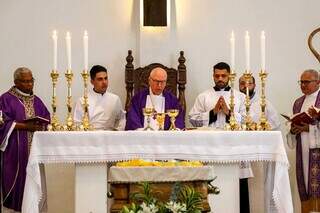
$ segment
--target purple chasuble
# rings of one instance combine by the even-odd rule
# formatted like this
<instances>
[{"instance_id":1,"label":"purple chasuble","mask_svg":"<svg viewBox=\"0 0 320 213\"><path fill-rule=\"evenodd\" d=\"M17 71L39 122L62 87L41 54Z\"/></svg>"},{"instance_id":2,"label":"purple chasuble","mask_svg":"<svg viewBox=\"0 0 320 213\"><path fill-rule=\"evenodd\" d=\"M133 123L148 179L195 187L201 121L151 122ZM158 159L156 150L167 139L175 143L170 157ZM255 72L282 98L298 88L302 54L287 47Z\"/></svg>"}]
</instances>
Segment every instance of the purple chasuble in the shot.
<instances>
[{"instance_id":1,"label":"purple chasuble","mask_svg":"<svg viewBox=\"0 0 320 213\"><path fill-rule=\"evenodd\" d=\"M149 94L149 89L144 89L133 96L130 107L127 113L127 118L125 130L135 130L139 128L143 128L144 126L144 121L143 108L145 108L147 97ZM184 119L185 117L185 113L182 109L179 103L177 98L171 93L168 91L163 91L163 95L165 99L165 112L169 109L177 109L179 110L179 114L176 119L176 127L180 129L184 129L185 125ZM168 116L165 117L164 128L166 130L168 130L170 126L170 120Z\"/></svg>"},{"instance_id":2,"label":"purple chasuble","mask_svg":"<svg viewBox=\"0 0 320 213\"><path fill-rule=\"evenodd\" d=\"M297 143L296 152L296 175L299 193L301 201L305 201L312 197L316 198L320 198L320 148L315 148L309 149L309 159L308 182L308 192L306 189L306 185L304 177L302 155L301 135L297 133L296 138ZM306 96L305 95L295 100L293 107L293 113L295 114L300 112L304 101ZM320 107L320 92L318 92L317 98L315 104L316 107Z\"/></svg>"},{"instance_id":3,"label":"purple chasuble","mask_svg":"<svg viewBox=\"0 0 320 213\"><path fill-rule=\"evenodd\" d=\"M29 96L24 96L16 91L16 90L13 86L9 91L0 96L0 108L3 112L4 124L0 126L0 147L4 145L6 137L8 137L8 143L5 149L1 151L2 159L1 184L2 186L3 204L6 208L12 209L16 211L21 211L22 202L26 176L26 169L28 161L29 150L31 143L33 132L13 129L10 135L10 130L14 122L23 122L24 119L36 116L40 116L49 120L50 119L50 115L44 103L35 95Z\"/></svg>"}]
</instances>

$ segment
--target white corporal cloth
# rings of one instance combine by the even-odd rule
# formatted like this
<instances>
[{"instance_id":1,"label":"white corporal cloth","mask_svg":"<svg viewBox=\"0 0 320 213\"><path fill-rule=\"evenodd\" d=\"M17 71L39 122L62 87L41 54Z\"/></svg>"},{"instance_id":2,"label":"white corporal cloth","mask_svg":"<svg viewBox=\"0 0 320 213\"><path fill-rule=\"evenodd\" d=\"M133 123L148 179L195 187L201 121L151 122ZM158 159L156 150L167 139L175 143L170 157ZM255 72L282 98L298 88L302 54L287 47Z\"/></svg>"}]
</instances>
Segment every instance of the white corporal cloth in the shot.
<instances>
[{"instance_id":1,"label":"white corporal cloth","mask_svg":"<svg viewBox=\"0 0 320 213\"><path fill-rule=\"evenodd\" d=\"M100 131L92 132L35 132L33 139L33 143L28 162L26 180L23 203L23 213L37 213L42 190L41 179L39 164L58 163L83 163L110 162L126 160L135 158L165 160L177 159L192 160L199 160L205 162L229 164L244 161L252 162L257 161L265 161L274 168L270 170L268 186L272 193L267 206L268 212L292 213L293 209L290 185L289 181L288 170L289 165L283 142L282 136L280 131L193 131Z\"/></svg>"}]
</instances>

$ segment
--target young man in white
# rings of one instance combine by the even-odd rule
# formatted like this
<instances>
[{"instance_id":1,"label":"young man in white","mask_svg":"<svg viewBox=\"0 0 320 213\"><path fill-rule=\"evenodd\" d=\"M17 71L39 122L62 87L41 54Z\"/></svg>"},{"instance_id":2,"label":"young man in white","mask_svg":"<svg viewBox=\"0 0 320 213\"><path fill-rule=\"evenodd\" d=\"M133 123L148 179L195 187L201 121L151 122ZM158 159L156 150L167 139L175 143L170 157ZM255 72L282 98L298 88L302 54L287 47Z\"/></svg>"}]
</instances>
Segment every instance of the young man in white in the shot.
<instances>
[{"instance_id":1,"label":"young man in white","mask_svg":"<svg viewBox=\"0 0 320 213\"><path fill-rule=\"evenodd\" d=\"M125 113L122 106L120 99L117 95L107 91L108 85L108 75L107 70L104 66L96 65L91 68L90 72L91 84L93 85L93 89L89 90L88 94L89 114L90 125L91 124L95 130L124 130L125 124ZM81 123L84 112L82 105L83 101L83 96L77 102L74 113L74 119L76 123Z\"/></svg>"}]
</instances>

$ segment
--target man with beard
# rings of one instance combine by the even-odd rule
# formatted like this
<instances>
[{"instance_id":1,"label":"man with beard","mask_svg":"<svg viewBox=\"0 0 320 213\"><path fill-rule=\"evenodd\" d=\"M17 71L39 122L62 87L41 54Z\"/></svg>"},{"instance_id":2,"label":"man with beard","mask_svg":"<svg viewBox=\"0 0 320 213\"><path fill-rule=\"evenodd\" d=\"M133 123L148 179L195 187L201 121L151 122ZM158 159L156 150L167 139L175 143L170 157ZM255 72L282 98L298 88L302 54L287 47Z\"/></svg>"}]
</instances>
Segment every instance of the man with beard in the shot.
<instances>
[{"instance_id":1,"label":"man with beard","mask_svg":"<svg viewBox=\"0 0 320 213\"><path fill-rule=\"evenodd\" d=\"M231 93L231 89L229 85L229 81L230 69L229 65L223 62L221 62L214 65L213 70L213 79L215 86L205 91L198 95L194 105L189 113L189 120L192 125L198 127L206 126L213 127L219 129L224 129L225 124L229 123L230 115L230 110L229 106ZM249 205L248 189L247 178L253 176L252 172L248 163L242 162L241 161L239 173L240 183L239 181L240 189L240 212L245 213L250 212ZM234 114L237 121L240 125L242 117L245 113L245 95L236 90L234 90L235 105L234 110Z\"/></svg>"},{"instance_id":2,"label":"man with beard","mask_svg":"<svg viewBox=\"0 0 320 213\"><path fill-rule=\"evenodd\" d=\"M252 119L255 123L259 123L261 112L260 98L258 94L256 93L255 89L256 85L255 83L255 79L252 75L247 84L244 74L239 79L239 90L244 94L246 94L246 90L247 86L249 88L250 106L250 115ZM265 111L267 119L270 125L272 130L280 130L280 122L279 117L277 112L271 103L267 100L266 101L266 109Z\"/></svg>"},{"instance_id":3,"label":"man with beard","mask_svg":"<svg viewBox=\"0 0 320 213\"><path fill-rule=\"evenodd\" d=\"M213 78L215 85L214 87L207 90L198 95L194 104L194 105L189 113L189 120L192 125L196 127L207 126L222 129L224 128L225 124L229 123L230 115L230 111L229 104L230 100L231 90L230 86L228 85L229 81L230 69L229 65L223 62L220 62L213 67ZM235 103L234 112L236 120L241 124L241 115L245 113L245 104L244 106L245 96L238 91L234 90Z\"/></svg>"},{"instance_id":4,"label":"man with beard","mask_svg":"<svg viewBox=\"0 0 320 213\"><path fill-rule=\"evenodd\" d=\"M0 109L3 119L3 123L0 124L0 140L1 168L1 194L2 196L1 203L4 208L4 213L20 212L21 209L26 177L26 169L32 141L33 133L37 131L45 130L47 124L49 123L50 115L46 107L39 97L33 94L34 80L31 70L24 67L19 67L14 73L14 86L9 89L10 90L0 96ZM40 204L39 208L41 211L45 203L45 195ZM42 121L35 119L31 119L35 117L41 117Z\"/></svg>"}]
</instances>

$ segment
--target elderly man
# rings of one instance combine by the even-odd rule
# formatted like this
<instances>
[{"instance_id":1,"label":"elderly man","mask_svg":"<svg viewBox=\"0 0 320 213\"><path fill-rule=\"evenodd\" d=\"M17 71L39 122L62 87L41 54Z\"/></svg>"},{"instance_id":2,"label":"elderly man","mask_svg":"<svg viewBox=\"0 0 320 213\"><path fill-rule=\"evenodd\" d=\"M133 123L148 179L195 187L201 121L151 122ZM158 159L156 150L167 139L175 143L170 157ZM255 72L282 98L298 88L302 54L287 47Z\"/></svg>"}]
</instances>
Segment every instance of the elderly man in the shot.
<instances>
[{"instance_id":1,"label":"elderly man","mask_svg":"<svg viewBox=\"0 0 320 213\"><path fill-rule=\"evenodd\" d=\"M304 123L297 124L292 123L290 131L295 137L297 142L296 147L296 171L299 193L302 204L302 213L312 211L320 211L320 169L319 171L320 163L320 141L316 139L314 133L316 130L316 125ZM307 111L311 106L320 107L320 77L319 72L312 70L307 70L302 73L299 83L301 90L304 95L299 98L294 102L293 109L294 114Z\"/></svg>"},{"instance_id":2,"label":"elderly man","mask_svg":"<svg viewBox=\"0 0 320 213\"><path fill-rule=\"evenodd\" d=\"M213 67L213 79L215 86L199 94L192 108L189 113L189 120L192 125L198 127L204 126L208 126L220 129L223 129L226 123L229 123L230 115L229 102L231 93L229 83L230 68L229 65L223 62L220 62ZM235 102L235 106L234 110L236 119L240 124L242 115L245 113L244 100L245 102L245 97L241 92L234 90Z\"/></svg>"},{"instance_id":3,"label":"elderly man","mask_svg":"<svg viewBox=\"0 0 320 213\"><path fill-rule=\"evenodd\" d=\"M156 67L151 70L149 78L149 88L138 92L138 93L133 96L130 107L127 114L126 130L134 130L143 128L147 125L146 119L143 114L143 108L147 107L152 108L158 113L163 113L170 109L179 109L179 114L176 120L176 127L182 129L185 127L184 119L185 113L182 109L176 97L168 91L165 90L166 83L167 79L167 73L162 67ZM167 115L164 122L164 129L168 130L170 126L170 120ZM158 124L153 117L150 122L153 129L159 129Z\"/></svg>"},{"instance_id":4,"label":"elderly man","mask_svg":"<svg viewBox=\"0 0 320 213\"><path fill-rule=\"evenodd\" d=\"M49 122L50 115L46 107L39 97L38 97L33 94L34 80L32 73L28 68L20 67L14 73L14 86L7 92L1 95L0 100L0 109L2 112L4 122L0 126L0 148L2 155L2 169L1 173L2 197L2 204L4 208L4 212L20 212L21 208L26 176L26 169L32 138L34 132L44 130ZM37 116L42 119L31 119Z\"/></svg>"},{"instance_id":5,"label":"elderly man","mask_svg":"<svg viewBox=\"0 0 320 213\"><path fill-rule=\"evenodd\" d=\"M89 109L88 107L89 115L89 119L91 124L95 130L124 130L125 124L125 113L122 107L120 99L117 95L107 91L108 85L108 75L107 70L104 66L96 65L91 68L90 72L91 84L93 85L93 89L89 91L88 95L88 99ZM84 111L82 106L83 102L83 97L78 100L75 108L74 117L75 122L81 123Z\"/></svg>"},{"instance_id":6,"label":"elderly man","mask_svg":"<svg viewBox=\"0 0 320 213\"><path fill-rule=\"evenodd\" d=\"M253 121L257 123L259 122L259 120L261 113L260 96L256 93L255 89L256 85L255 82L255 78L252 76L251 80L250 78L247 85L247 83L244 75L242 75L239 79L239 90L244 94L246 94L246 88L248 87L249 91L250 101L250 115ZM277 112L271 103L267 100L266 101L266 109L265 111L267 119L270 125L272 130L280 130L280 122L279 117Z\"/></svg>"}]
</instances>

